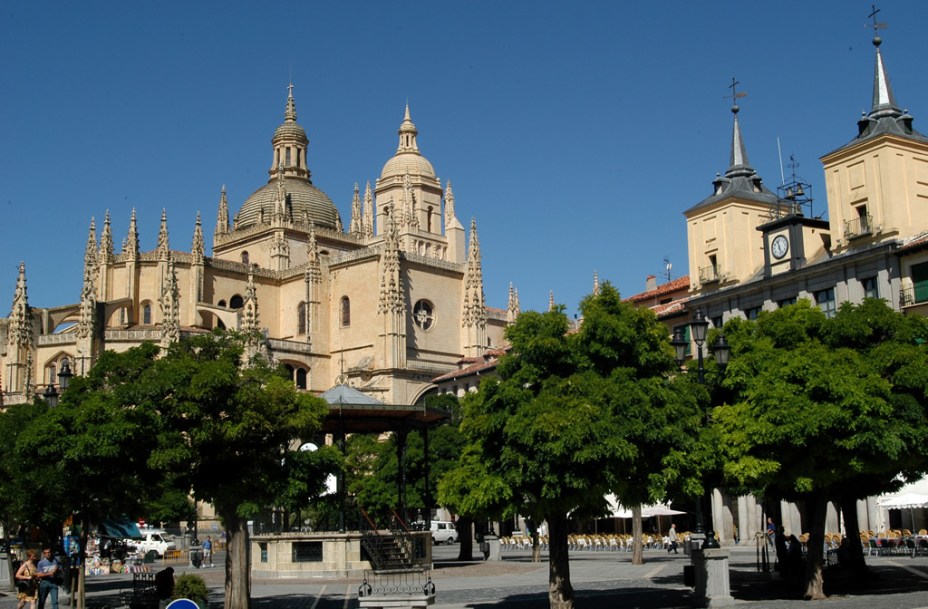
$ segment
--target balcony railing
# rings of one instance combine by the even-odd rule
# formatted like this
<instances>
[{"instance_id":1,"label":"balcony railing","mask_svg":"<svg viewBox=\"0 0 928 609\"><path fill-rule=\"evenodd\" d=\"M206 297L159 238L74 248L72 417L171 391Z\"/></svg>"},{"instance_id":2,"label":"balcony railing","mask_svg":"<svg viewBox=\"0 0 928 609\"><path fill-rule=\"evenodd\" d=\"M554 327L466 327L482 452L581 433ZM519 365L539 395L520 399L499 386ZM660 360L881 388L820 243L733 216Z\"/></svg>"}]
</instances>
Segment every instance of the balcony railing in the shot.
<instances>
[{"instance_id":1,"label":"balcony railing","mask_svg":"<svg viewBox=\"0 0 928 609\"><path fill-rule=\"evenodd\" d=\"M922 303L928 302L928 286L920 286L910 285L908 286L903 286L900 292L900 307L910 306Z\"/></svg>"},{"instance_id":2,"label":"balcony railing","mask_svg":"<svg viewBox=\"0 0 928 609\"><path fill-rule=\"evenodd\" d=\"M721 278L721 274L717 265L716 265L699 268L699 280L701 284L715 283L720 281Z\"/></svg>"},{"instance_id":3,"label":"balcony railing","mask_svg":"<svg viewBox=\"0 0 928 609\"><path fill-rule=\"evenodd\" d=\"M872 232L872 216L868 214L851 220L845 221L845 228L844 233L846 238L850 239L873 233Z\"/></svg>"}]
</instances>

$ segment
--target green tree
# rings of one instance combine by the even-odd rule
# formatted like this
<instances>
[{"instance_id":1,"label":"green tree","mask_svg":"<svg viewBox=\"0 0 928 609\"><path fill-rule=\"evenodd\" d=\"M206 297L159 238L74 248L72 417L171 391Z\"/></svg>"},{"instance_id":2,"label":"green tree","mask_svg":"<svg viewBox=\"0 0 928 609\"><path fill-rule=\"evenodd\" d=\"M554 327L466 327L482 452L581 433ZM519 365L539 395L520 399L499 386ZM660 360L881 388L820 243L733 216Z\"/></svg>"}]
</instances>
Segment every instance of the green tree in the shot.
<instances>
[{"instance_id":1,"label":"green tree","mask_svg":"<svg viewBox=\"0 0 928 609\"><path fill-rule=\"evenodd\" d=\"M325 478L325 467L317 468L318 482L307 480L304 459L294 455L293 448L317 434L329 409L323 400L297 390L293 383L261 357L245 357L259 337L232 333L216 333L186 339L172 346L140 384L149 392L151 410L158 413L164 424L160 444L151 457L153 464L161 470L180 473L187 481L195 498L212 504L229 533L225 587L225 609L247 609L250 605L250 562L248 520L292 491L291 481L300 477L307 488L320 488Z\"/></svg>"},{"instance_id":2,"label":"green tree","mask_svg":"<svg viewBox=\"0 0 928 609\"><path fill-rule=\"evenodd\" d=\"M607 283L599 292L580 303L584 318L579 331L571 334L568 319L561 308L543 313L526 312L506 331L512 350L500 359L497 378L484 380L478 392L463 401L461 432L467 442L456 470L448 473L440 485L440 497L466 513L518 513L549 526L549 604L556 609L573 607L573 591L570 581L567 538L569 513L600 513L604 508L604 495L613 490L640 503L646 498L662 498L669 487L691 477L686 472L684 451L676 454L670 447L676 441L687 442L681 431L698 421L698 403L681 395L680 386L668 376L675 369L667 332L650 311L637 309L621 301L617 291Z\"/></svg>"},{"instance_id":3,"label":"green tree","mask_svg":"<svg viewBox=\"0 0 928 609\"><path fill-rule=\"evenodd\" d=\"M39 407L33 422L23 429L17 439L17 455L29 455L22 460L45 480L23 488L29 488L28 498L40 501L45 519L61 523L71 514L80 526L81 547L85 548L90 526L110 517L141 515L145 505L163 488L160 484L162 476L151 465L150 459L158 444L160 422L154 410L136 406L150 402L151 395L142 379L154 365L157 347L145 345L121 354L105 352L87 376L75 377L55 408ZM81 571L78 582L78 606L84 607L84 580Z\"/></svg>"},{"instance_id":4,"label":"green tree","mask_svg":"<svg viewBox=\"0 0 928 609\"><path fill-rule=\"evenodd\" d=\"M843 501L851 494L880 492L898 486L897 475L916 475L924 471L925 432L928 426L925 415L925 352L914 340L919 328L874 300L859 306L847 304L831 320L807 301L762 314L754 323L735 319L724 327L733 352L724 383L734 396L732 403L715 407L712 418L724 452L726 477L765 497L804 502L810 536L803 594L808 598L823 598L822 577L823 544L828 501Z\"/></svg>"}]
</instances>

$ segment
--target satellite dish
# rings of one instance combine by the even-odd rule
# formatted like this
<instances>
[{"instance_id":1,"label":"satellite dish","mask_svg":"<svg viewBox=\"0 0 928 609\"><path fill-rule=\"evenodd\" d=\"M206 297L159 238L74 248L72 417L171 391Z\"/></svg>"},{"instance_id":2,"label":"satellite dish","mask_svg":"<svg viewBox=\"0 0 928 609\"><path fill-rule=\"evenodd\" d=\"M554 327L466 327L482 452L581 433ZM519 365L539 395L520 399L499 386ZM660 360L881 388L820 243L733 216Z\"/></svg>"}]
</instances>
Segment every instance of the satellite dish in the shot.
<instances>
[{"instance_id":1,"label":"satellite dish","mask_svg":"<svg viewBox=\"0 0 928 609\"><path fill-rule=\"evenodd\" d=\"M318 450L318 446L313 443L309 442L305 443L299 447L299 451L304 452L314 452Z\"/></svg>"}]
</instances>

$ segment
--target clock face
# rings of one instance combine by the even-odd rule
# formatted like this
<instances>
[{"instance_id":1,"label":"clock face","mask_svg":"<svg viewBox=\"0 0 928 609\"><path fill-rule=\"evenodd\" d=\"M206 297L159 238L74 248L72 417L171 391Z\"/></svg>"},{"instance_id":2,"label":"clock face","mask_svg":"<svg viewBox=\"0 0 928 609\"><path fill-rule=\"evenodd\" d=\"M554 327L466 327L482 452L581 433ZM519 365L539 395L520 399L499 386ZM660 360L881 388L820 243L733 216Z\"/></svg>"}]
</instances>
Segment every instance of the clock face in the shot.
<instances>
[{"instance_id":1,"label":"clock face","mask_svg":"<svg viewBox=\"0 0 928 609\"><path fill-rule=\"evenodd\" d=\"M788 251L789 245L787 238L782 235L778 235L773 241L771 245L771 252L776 259L782 259Z\"/></svg>"}]
</instances>

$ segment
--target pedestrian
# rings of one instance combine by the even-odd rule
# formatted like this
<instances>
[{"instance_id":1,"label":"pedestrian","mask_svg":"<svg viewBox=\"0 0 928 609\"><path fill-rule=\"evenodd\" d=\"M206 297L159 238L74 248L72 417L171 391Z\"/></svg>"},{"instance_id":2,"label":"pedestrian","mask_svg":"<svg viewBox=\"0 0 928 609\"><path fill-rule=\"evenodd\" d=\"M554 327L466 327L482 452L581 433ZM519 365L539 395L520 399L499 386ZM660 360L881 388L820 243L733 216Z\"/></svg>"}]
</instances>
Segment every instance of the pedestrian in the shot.
<instances>
[{"instance_id":1,"label":"pedestrian","mask_svg":"<svg viewBox=\"0 0 928 609\"><path fill-rule=\"evenodd\" d=\"M50 595L51 599L51 609L58 609L58 598L59 592L58 588L61 566L58 560L54 557L52 548L49 546L43 547L43 556L39 561L37 566L39 586L38 609L44 609L46 600Z\"/></svg>"},{"instance_id":2,"label":"pedestrian","mask_svg":"<svg viewBox=\"0 0 928 609\"><path fill-rule=\"evenodd\" d=\"M668 543L667 550L668 554L672 551L673 553L678 554L678 541L676 529L673 522L668 533Z\"/></svg>"},{"instance_id":3,"label":"pedestrian","mask_svg":"<svg viewBox=\"0 0 928 609\"><path fill-rule=\"evenodd\" d=\"M210 567L213 567L212 554L213 556L213 547L211 539L211 536L208 535L206 539L202 544L203 556L203 562L205 565L208 561Z\"/></svg>"},{"instance_id":4,"label":"pedestrian","mask_svg":"<svg viewBox=\"0 0 928 609\"><path fill-rule=\"evenodd\" d=\"M31 549L26 552L26 560L20 566L15 575L17 582L17 596L18 602L17 609L22 609L27 603L30 609L35 609L38 595L36 555L36 551Z\"/></svg>"},{"instance_id":5,"label":"pedestrian","mask_svg":"<svg viewBox=\"0 0 928 609\"><path fill-rule=\"evenodd\" d=\"M163 609L171 602L174 592L174 570L171 566L157 572L154 579L156 593L159 603L159 609Z\"/></svg>"},{"instance_id":6,"label":"pedestrian","mask_svg":"<svg viewBox=\"0 0 928 609\"><path fill-rule=\"evenodd\" d=\"M777 531L777 528L772 517L768 517L767 522L766 530L766 534L768 542L771 547L775 547L774 539Z\"/></svg>"}]
</instances>

